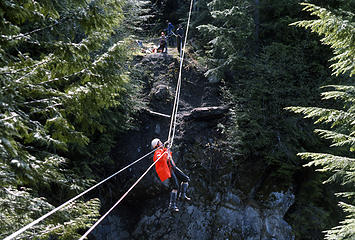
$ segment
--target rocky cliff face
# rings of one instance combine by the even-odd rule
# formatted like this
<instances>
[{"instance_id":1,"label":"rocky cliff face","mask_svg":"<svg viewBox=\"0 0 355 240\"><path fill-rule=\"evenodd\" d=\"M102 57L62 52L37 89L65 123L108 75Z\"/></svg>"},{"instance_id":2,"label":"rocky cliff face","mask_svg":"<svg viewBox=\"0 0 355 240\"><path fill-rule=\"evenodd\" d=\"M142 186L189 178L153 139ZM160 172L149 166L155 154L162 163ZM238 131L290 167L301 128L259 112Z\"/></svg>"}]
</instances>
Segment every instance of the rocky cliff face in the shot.
<instances>
[{"instance_id":1,"label":"rocky cliff face","mask_svg":"<svg viewBox=\"0 0 355 240\"><path fill-rule=\"evenodd\" d=\"M177 202L181 212L173 213L167 210L169 198L169 185L168 181L161 183L153 170L144 178L117 209L115 213L108 217L96 230L93 235L92 239L250 239L270 239L285 240L294 239L291 228L282 218L294 201L294 196L290 191L284 192L273 192L261 200L251 199L248 193L244 193L239 189L235 179L238 170L232 163L235 159L229 159L223 146L224 138L223 128L228 122L228 106L224 106L219 94L219 85L214 81L210 82L203 75L205 70L198 67L198 64L189 58L183 72L177 131L172 151L175 162L191 179L188 195L192 198L192 202ZM142 92L146 96L147 108L138 115L139 124L136 130L131 131L121 139L114 153L118 169L150 151L150 140L156 137L166 140L168 134L170 119L163 115L170 115L172 109L179 65L177 60L170 55L158 54L152 54L142 57L137 57L136 72L136 77L142 81ZM152 156L118 177L115 183L117 188L113 189L115 193L111 200L113 204L117 200L152 162ZM254 178L250 169L250 179ZM108 200L106 204L111 205Z\"/></svg>"}]
</instances>

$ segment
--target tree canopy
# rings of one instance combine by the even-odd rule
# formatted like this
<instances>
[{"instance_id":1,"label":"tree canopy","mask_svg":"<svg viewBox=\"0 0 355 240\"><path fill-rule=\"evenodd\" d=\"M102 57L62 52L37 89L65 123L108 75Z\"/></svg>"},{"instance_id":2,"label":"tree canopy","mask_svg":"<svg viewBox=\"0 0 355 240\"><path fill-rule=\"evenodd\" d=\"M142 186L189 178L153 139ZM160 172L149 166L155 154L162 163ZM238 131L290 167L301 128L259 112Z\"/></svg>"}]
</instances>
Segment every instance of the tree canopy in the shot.
<instances>
[{"instance_id":1,"label":"tree canopy","mask_svg":"<svg viewBox=\"0 0 355 240\"><path fill-rule=\"evenodd\" d=\"M355 164L354 109L355 94L354 77L355 69L354 4L350 1L339 0L325 1L312 0L300 5L298 0L249 1L235 0L195 0L187 57L192 61L196 61L213 88L218 88L224 104L229 106L228 121L218 123L217 128L226 138L219 141L218 147L226 158L220 159L220 166L214 173L216 189L226 187L241 190L249 200L262 201L272 191L292 190L296 195L296 202L286 216L293 228L297 239L353 239L355 235ZM144 38L160 33L167 19L176 24L185 22L189 2L170 0L143 1L139 0L20 0L5 0L0 2L0 237L4 238L80 192L107 173L114 163L110 153L123 132L134 126L135 115L144 104L139 92L142 87L141 79L153 73L136 72L132 59L134 34ZM100 200L90 196L71 204L20 236L27 239L75 239L99 217ZM345 216L338 224L337 200ZM202 180L209 168L205 168L199 174ZM335 189L337 198L333 205L332 193ZM208 161L200 158L198 164L202 166ZM290 112L304 114L305 119Z\"/></svg>"},{"instance_id":2,"label":"tree canopy","mask_svg":"<svg viewBox=\"0 0 355 240\"><path fill-rule=\"evenodd\" d=\"M353 239L355 236L355 192L354 188L355 184L355 160L354 156L355 146L355 130L354 126L355 120L355 85L329 85L322 88L330 90L322 92L322 101L334 100L335 104L335 108L318 107L295 107L287 108L297 113L303 113L306 118L312 118L316 120L315 123L322 128L314 130L320 137L329 141L331 149L325 153L306 152L297 154L301 157L312 160L304 166L316 166L318 171L331 173L330 177L325 182L325 183L334 181L344 186L344 191L335 194L343 200L339 204L343 209L346 214L346 218L337 226L325 232L325 239ZM355 71L355 42L354 35L355 31L354 16L351 12L347 12L341 11L342 15L337 15L326 9L312 4L305 4L304 10L319 17L315 20L300 21L293 24L295 25L312 29L312 31L324 37L320 40L326 45L330 45L333 50L335 56L331 58L332 63L331 67L336 75L348 73L351 78Z\"/></svg>"},{"instance_id":3,"label":"tree canopy","mask_svg":"<svg viewBox=\"0 0 355 240\"><path fill-rule=\"evenodd\" d=\"M0 204L1 217L0 237L4 237L37 218L93 182L93 169L102 162L112 161L107 155L112 145L115 134L129 127L130 113L134 111L134 101L136 89L129 81L127 64L129 41L124 39L119 29L124 18L123 8L125 2L117 0L101 1L28 1L1 1L0 6L0 125L0 155L1 177ZM85 228L97 217L100 204L97 198L85 202L81 201L77 202L26 233L21 237L47 239L49 235L54 235L61 239L73 239L79 236L77 230Z\"/></svg>"}]
</instances>

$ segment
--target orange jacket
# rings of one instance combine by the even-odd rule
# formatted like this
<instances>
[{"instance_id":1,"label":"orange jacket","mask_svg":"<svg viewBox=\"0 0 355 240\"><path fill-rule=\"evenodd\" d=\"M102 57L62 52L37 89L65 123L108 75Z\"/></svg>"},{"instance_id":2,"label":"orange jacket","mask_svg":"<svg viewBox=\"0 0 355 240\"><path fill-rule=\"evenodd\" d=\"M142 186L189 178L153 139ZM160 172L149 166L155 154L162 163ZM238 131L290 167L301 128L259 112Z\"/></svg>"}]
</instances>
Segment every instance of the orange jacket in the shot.
<instances>
[{"instance_id":1,"label":"orange jacket","mask_svg":"<svg viewBox=\"0 0 355 240\"><path fill-rule=\"evenodd\" d=\"M171 173L170 171L171 167L170 160L170 158L174 165L174 163L172 160L172 155L170 151L169 153L167 148L160 148L155 151L153 159L154 163L161 155L163 155L155 165L155 168L157 173L159 177L162 182L171 177ZM168 152L166 153L164 155L164 152Z\"/></svg>"}]
</instances>

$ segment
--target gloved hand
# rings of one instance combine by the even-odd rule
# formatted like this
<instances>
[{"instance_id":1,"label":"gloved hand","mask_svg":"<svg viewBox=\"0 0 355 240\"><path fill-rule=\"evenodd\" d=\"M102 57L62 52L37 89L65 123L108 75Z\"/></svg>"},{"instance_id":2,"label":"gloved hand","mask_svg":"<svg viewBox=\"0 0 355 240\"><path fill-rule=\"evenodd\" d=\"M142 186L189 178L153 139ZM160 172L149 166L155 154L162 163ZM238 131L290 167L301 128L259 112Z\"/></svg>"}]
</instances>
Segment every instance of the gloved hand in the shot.
<instances>
[{"instance_id":1,"label":"gloved hand","mask_svg":"<svg viewBox=\"0 0 355 240\"><path fill-rule=\"evenodd\" d=\"M168 146L170 142L168 139L167 141L165 141L163 145L165 146L163 147L168 147Z\"/></svg>"}]
</instances>

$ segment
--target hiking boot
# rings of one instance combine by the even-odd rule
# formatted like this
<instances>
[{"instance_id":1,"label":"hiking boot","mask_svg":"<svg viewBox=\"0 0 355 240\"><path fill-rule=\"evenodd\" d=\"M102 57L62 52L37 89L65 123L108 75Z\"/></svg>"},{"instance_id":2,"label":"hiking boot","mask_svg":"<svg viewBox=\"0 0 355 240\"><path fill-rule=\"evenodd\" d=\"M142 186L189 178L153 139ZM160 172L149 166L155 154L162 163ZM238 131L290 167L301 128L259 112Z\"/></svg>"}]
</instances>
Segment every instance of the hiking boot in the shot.
<instances>
[{"instance_id":1,"label":"hiking boot","mask_svg":"<svg viewBox=\"0 0 355 240\"><path fill-rule=\"evenodd\" d=\"M179 210L176 204L177 194L177 192L171 192L170 194L170 198L169 209L174 212L178 212Z\"/></svg>"},{"instance_id":2,"label":"hiking boot","mask_svg":"<svg viewBox=\"0 0 355 240\"><path fill-rule=\"evenodd\" d=\"M191 197L190 199L186 194L186 191L188 187L188 183L186 182L182 183L181 184L181 190L179 196L179 200L184 201L191 201Z\"/></svg>"}]
</instances>

